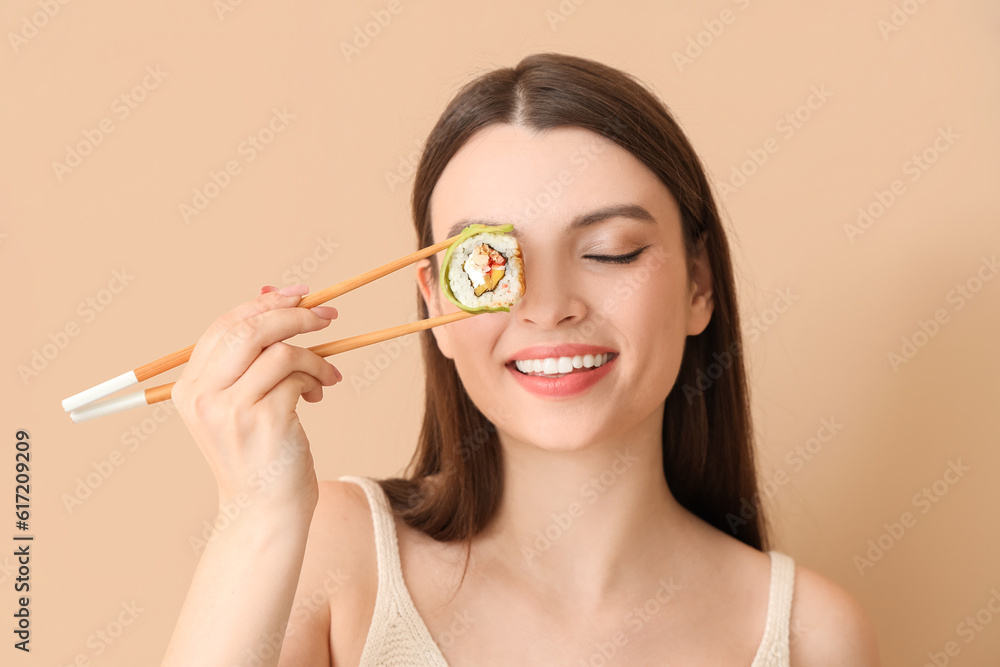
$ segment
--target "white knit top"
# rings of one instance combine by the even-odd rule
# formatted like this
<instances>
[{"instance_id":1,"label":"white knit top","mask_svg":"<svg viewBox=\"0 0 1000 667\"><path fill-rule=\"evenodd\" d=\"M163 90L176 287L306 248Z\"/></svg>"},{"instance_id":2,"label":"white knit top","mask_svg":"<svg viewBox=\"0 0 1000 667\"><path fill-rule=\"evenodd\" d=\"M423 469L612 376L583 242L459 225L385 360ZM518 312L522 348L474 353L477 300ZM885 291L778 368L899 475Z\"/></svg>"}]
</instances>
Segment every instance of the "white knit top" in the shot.
<instances>
[{"instance_id":1,"label":"white knit top","mask_svg":"<svg viewBox=\"0 0 1000 667\"><path fill-rule=\"evenodd\" d=\"M347 475L338 479L359 484L365 492L372 512L377 559L378 579L375 607L359 667L448 667L448 664L415 607L403 578L393 515L387 496L376 481L371 478ZM773 550L768 552L771 560L771 573L768 606L764 633L751 667L789 667L789 626L794 580L794 560L785 554Z\"/></svg>"}]
</instances>

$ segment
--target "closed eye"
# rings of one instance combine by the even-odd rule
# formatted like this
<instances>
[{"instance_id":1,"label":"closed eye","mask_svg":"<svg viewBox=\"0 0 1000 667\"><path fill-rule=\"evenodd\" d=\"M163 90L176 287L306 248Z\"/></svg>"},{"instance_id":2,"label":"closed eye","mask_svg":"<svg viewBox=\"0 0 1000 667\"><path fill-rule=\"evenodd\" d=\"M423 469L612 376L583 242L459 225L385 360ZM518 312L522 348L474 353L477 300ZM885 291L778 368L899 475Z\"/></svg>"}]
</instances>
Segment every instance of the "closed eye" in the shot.
<instances>
[{"instance_id":1,"label":"closed eye","mask_svg":"<svg viewBox=\"0 0 1000 667\"><path fill-rule=\"evenodd\" d=\"M634 262L638 257L648 246L646 246L631 253L623 255L588 255L583 257L590 259L593 259L599 262L621 264L626 264Z\"/></svg>"}]
</instances>

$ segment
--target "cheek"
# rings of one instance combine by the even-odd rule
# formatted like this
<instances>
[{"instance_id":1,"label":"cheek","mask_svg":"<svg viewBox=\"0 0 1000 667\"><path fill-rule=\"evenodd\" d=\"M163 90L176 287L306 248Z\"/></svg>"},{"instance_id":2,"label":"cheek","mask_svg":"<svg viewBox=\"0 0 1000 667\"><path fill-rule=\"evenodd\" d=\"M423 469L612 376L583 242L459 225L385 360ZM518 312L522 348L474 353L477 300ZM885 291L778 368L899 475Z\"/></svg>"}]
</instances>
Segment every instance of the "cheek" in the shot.
<instances>
[{"instance_id":1,"label":"cheek","mask_svg":"<svg viewBox=\"0 0 1000 667\"><path fill-rule=\"evenodd\" d=\"M627 284L628 288L617 295L616 313L612 320L622 331L635 355L633 362L651 371L662 369L666 372L678 364L683 352L687 328L687 295L684 274L664 273L648 276L643 283L640 271Z\"/></svg>"},{"instance_id":2,"label":"cheek","mask_svg":"<svg viewBox=\"0 0 1000 667\"><path fill-rule=\"evenodd\" d=\"M449 327L449 335L454 353L456 366L461 374L467 371L477 372L477 369L483 369L501 362L493 360L496 343L503 326L503 317L506 313L485 313L444 326ZM451 303L454 310L460 310Z\"/></svg>"},{"instance_id":3,"label":"cheek","mask_svg":"<svg viewBox=\"0 0 1000 667\"><path fill-rule=\"evenodd\" d=\"M506 412L501 400L494 389L500 380L499 374L508 372L504 367L496 352L497 341L504 324L504 317L507 313L490 314L486 313L447 326L453 327L451 335L453 341L454 361L458 375L466 391L474 404L487 418L494 422L502 422Z\"/></svg>"},{"instance_id":4,"label":"cheek","mask_svg":"<svg viewBox=\"0 0 1000 667\"><path fill-rule=\"evenodd\" d=\"M594 284L594 294L600 293L594 304L614 309L616 316L619 310L628 317L675 321L686 317L687 296L685 272L661 268L648 269L641 266L614 279Z\"/></svg>"}]
</instances>

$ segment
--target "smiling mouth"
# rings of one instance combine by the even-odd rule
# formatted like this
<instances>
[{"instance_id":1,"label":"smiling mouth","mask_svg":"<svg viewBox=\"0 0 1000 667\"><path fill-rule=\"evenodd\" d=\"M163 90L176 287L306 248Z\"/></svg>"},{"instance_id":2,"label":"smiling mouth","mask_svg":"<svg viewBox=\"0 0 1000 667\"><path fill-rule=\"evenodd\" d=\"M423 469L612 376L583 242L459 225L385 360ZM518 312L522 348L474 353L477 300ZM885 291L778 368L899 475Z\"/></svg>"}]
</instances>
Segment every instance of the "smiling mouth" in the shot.
<instances>
[{"instance_id":1,"label":"smiling mouth","mask_svg":"<svg viewBox=\"0 0 1000 667\"><path fill-rule=\"evenodd\" d=\"M534 377L554 378L560 378L568 375L589 372L597 369L619 356L618 353L603 353L596 355L579 355L572 357L566 357L524 360L518 360L508 363L507 366L522 374Z\"/></svg>"}]
</instances>

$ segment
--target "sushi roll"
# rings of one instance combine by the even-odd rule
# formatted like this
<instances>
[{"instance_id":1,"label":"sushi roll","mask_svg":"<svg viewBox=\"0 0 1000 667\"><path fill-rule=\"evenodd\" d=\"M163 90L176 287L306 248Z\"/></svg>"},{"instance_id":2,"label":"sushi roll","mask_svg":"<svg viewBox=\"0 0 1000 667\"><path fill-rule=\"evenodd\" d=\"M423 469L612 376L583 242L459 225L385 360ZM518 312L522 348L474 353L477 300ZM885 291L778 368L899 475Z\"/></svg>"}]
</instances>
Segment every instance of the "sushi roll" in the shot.
<instances>
[{"instance_id":1,"label":"sushi roll","mask_svg":"<svg viewBox=\"0 0 1000 667\"><path fill-rule=\"evenodd\" d=\"M517 302L524 293L524 273L522 256L516 239L508 234L513 228L511 224L496 226L474 224L465 228L456 240L448 248L443 260L443 269L440 277L442 289L447 297L463 310L476 313L509 311L509 307Z\"/></svg>"}]
</instances>

